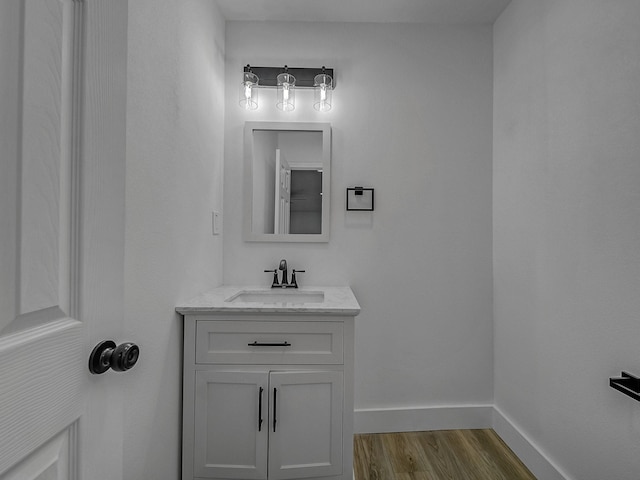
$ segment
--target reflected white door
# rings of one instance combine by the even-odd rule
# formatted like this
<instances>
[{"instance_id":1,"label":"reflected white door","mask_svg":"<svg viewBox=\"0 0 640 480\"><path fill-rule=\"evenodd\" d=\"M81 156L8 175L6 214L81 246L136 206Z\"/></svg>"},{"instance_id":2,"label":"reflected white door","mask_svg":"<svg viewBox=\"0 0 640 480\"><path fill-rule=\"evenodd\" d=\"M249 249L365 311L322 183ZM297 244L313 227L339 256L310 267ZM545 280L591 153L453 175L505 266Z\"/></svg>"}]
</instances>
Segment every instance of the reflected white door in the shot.
<instances>
[{"instance_id":1,"label":"reflected white door","mask_svg":"<svg viewBox=\"0 0 640 480\"><path fill-rule=\"evenodd\" d=\"M123 302L118 290L122 288L123 250L119 243L108 243L103 231L123 234L124 217L121 199L124 183L118 175L125 161L118 148L108 150L109 143L124 145L123 119L118 117L125 112L125 87L105 85L103 79L115 68L114 79L120 80L119 65L126 65L126 2L90 0L1 0L0 11L0 305L0 479L48 480L122 478L122 420L110 421L121 417L122 393L112 379L109 383L88 374L87 355L103 334L117 336L122 330ZM105 196L97 176L108 173L114 191ZM95 101L108 95L110 104L106 109Z\"/></svg>"},{"instance_id":2,"label":"reflected white door","mask_svg":"<svg viewBox=\"0 0 640 480\"><path fill-rule=\"evenodd\" d=\"M280 149L276 149L276 174L275 183L276 187L275 198L275 210L274 233L279 234L288 234L290 227L290 212L291 190L291 168L285 158Z\"/></svg>"}]
</instances>

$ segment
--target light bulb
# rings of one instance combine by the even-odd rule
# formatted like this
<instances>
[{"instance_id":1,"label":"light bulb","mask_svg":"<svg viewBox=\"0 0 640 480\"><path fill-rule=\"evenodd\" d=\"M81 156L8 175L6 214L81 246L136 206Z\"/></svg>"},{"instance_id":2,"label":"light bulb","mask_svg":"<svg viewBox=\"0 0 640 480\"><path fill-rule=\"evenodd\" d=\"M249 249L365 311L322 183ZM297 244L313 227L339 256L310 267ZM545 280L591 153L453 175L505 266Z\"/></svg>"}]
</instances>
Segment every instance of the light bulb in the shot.
<instances>
[{"instance_id":1,"label":"light bulb","mask_svg":"<svg viewBox=\"0 0 640 480\"><path fill-rule=\"evenodd\" d=\"M285 72L278 75L276 80L277 82L277 96L276 107L281 110L286 111L291 111L295 109L295 84L296 80L294 76L286 72Z\"/></svg>"},{"instance_id":2,"label":"light bulb","mask_svg":"<svg viewBox=\"0 0 640 480\"><path fill-rule=\"evenodd\" d=\"M331 94L333 86L333 81L331 76L325 73L316 75L314 79L314 109L323 112L331 110ZM323 73L325 71L323 66Z\"/></svg>"},{"instance_id":3,"label":"light bulb","mask_svg":"<svg viewBox=\"0 0 640 480\"><path fill-rule=\"evenodd\" d=\"M247 110L254 110L258 108L258 77L251 72L243 72L243 81L240 85L239 98L239 102L240 106Z\"/></svg>"}]
</instances>

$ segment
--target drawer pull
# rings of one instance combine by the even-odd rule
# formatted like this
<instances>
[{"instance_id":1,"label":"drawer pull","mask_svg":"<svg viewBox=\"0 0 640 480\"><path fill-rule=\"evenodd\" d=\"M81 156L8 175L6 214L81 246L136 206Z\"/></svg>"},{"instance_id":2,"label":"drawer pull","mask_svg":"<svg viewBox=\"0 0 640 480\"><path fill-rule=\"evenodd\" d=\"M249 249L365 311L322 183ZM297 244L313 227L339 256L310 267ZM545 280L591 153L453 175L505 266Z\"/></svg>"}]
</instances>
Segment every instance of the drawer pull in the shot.
<instances>
[{"instance_id":1,"label":"drawer pull","mask_svg":"<svg viewBox=\"0 0 640 480\"><path fill-rule=\"evenodd\" d=\"M271 346L284 347L288 347L292 344L286 341L278 343L267 343L254 341L253 343L248 343L248 346L254 346L252 347L259 346Z\"/></svg>"}]
</instances>

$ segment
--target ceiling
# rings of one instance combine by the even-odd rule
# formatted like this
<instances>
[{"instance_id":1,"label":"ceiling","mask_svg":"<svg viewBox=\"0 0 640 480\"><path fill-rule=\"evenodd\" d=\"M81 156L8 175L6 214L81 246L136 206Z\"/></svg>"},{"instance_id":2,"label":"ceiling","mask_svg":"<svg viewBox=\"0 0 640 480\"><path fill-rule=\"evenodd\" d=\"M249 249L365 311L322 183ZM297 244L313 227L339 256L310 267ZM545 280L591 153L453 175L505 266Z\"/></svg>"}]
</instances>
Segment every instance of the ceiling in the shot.
<instances>
[{"instance_id":1,"label":"ceiling","mask_svg":"<svg viewBox=\"0 0 640 480\"><path fill-rule=\"evenodd\" d=\"M459 24L484 23L493 23L511 0L216 0L225 18L230 21L270 21L353 22Z\"/></svg>"}]
</instances>

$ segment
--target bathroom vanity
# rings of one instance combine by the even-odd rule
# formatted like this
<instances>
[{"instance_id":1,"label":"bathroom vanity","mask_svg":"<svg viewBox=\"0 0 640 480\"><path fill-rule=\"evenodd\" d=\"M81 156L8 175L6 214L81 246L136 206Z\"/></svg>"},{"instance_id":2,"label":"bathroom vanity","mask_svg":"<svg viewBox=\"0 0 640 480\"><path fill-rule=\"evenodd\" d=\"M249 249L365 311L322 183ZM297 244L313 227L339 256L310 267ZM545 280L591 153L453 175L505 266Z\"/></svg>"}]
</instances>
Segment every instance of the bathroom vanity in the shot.
<instances>
[{"instance_id":1,"label":"bathroom vanity","mask_svg":"<svg viewBox=\"0 0 640 480\"><path fill-rule=\"evenodd\" d=\"M214 479L296 479L305 478L340 480L352 480L353 444L353 365L354 319L361 309L350 287L325 287L297 289L277 289L226 286L199 296L175 309L184 316L183 443L182 480Z\"/></svg>"}]
</instances>

